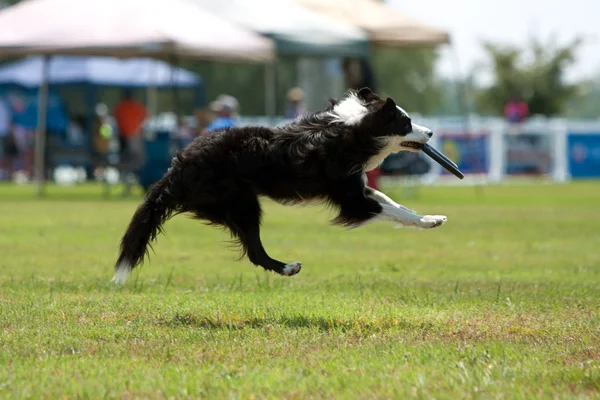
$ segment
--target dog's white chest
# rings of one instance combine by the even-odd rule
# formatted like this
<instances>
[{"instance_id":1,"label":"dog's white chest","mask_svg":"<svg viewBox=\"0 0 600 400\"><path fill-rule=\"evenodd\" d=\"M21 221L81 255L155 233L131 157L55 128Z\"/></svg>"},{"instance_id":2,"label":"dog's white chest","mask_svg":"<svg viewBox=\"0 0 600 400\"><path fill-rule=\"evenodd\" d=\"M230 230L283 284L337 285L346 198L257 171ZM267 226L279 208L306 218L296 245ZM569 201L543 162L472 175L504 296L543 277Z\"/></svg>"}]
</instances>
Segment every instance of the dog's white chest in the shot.
<instances>
[{"instance_id":1,"label":"dog's white chest","mask_svg":"<svg viewBox=\"0 0 600 400\"><path fill-rule=\"evenodd\" d=\"M388 140L386 145L382 149L379 153L372 157L365 163L364 167L364 171L370 171L376 168L381 165L386 158L392 153L397 152L399 147L395 140Z\"/></svg>"}]
</instances>

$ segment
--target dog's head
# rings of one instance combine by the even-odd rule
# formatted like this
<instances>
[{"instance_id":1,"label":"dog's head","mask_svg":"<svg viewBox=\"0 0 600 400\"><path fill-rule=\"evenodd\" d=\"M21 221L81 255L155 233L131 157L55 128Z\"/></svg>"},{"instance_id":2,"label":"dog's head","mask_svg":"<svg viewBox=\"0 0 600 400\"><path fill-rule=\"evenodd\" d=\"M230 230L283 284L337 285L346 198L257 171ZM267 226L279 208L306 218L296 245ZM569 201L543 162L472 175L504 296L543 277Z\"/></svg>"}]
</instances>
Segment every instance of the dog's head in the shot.
<instances>
[{"instance_id":1,"label":"dog's head","mask_svg":"<svg viewBox=\"0 0 600 400\"><path fill-rule=\"evenodd\" d=\"M356 127L357 132L364 133L385 141L385 148L391 152L408 151L420 151L420 144L426 143L433 135L432 131L425 127L412 123L410 116L390 98L384 100L366 87L357 91L353 91L346 97L340 101L332 104L331 114L334 122Z\"/></svg>"}]
</instances>

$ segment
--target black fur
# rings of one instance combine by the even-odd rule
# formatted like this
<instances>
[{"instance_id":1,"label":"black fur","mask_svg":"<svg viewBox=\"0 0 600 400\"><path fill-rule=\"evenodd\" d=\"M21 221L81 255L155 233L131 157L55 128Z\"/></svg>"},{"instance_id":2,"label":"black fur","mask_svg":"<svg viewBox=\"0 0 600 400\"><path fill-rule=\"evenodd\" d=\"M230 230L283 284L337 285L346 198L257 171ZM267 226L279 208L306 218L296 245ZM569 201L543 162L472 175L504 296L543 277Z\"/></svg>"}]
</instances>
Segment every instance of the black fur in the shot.
<instances>
[{"instance_id":1,"label":"black fur","mask_svg":"<svg viewBox=\"0 0 600 400\"><path fill-rule=\"evenodd\" d=\"M259 197L265 196L284 204L292 204L308 200L319 199L338 209L340 213L331 222L344 226L353 226L369 219L381 211L381 204L367 196L367 189L363 180L364 166L370 158L380 153L385 145L384 137L394 135L406 136L411 130L411 122L408 116L400 111L392 99L382 100L367 88L353 93L366 103L369 111L357 125L349 125L334 121L333 109L335 101L324 111L303 117L283 127L233 127L198 138L174 158L172 166L162 179L153 186L136 212L121 242L121 251L116 268L123 263L132 268L142 263L149 245L161 231L162 225L175 213L188 213L199 219L228 228L252 263L282 275L286 263L270 258L259 239L262 214Z\"/></svg>"}]
</instances>

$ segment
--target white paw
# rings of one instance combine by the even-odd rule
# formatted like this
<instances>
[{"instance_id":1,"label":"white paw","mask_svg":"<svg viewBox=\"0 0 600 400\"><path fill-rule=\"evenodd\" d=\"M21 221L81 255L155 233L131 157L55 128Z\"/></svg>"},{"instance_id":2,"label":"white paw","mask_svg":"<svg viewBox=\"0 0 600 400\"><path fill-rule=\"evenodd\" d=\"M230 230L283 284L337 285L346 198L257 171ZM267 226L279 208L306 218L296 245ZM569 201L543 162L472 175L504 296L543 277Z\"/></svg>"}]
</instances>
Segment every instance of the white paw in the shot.
<instances>
[{"instance_id":1,"label":"white paw","mask_svg":"<svg viewBox=\"0 0 600 400\"><path fill-rule=\"evenodd\" d=\"M302 266L301 262L297 261L297 262L290 263L285 265L283 269L282 274L286 276L291 276L295 275L300 272Z\"/></svg>"},{"instance_id":2,"label":"white paw","mask_svg":"<svg viewBox=\"0 0 600 400\"><path fill-rule=\"evenodd\" d=\"M421 228L428 229L438 227L442 225L447 221L447 217L446 216L442 216L436 215L434 216L428 215L421 217L417 225L417 226Z\"/></svg>"}]
</instances>

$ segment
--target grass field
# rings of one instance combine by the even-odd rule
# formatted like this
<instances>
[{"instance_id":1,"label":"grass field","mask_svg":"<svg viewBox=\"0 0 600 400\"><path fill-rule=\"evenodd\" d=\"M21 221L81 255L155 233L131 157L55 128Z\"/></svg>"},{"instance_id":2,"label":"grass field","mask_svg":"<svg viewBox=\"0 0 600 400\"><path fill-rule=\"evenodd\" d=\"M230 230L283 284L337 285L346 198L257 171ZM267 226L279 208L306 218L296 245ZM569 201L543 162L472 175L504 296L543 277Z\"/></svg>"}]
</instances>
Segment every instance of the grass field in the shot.
<instances>
[{"instance_id":1,"label":"grass field","mask_svg":"<svg viewBox=\"0 0 600 400\"><path fill-rule=\"evenodd\" d=\"M290 279L255 270L247 261L235 262L238 254L227 245L228 234L179 215L169 222L155 247L155 255L121 289L110 283L118 241L140 198L102 200L100 187L50 188L46 200L33 199L31 187L0 187L0 398L425 398L449 399L468 398L600 398L600 182L578 184L472 188L420 188L415 199L405 200L401 190L386 190L392 197L422 213L448 215L449 223L434 231L395 229L386 222L353 231L328 226L329 212L320 208L286 208L265 201L264 247L277 259L303 262L303 272Z\"/></svg>"}]
</instances>

